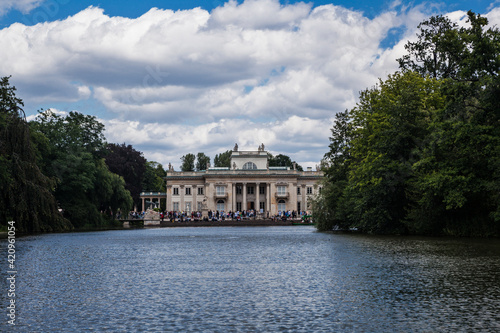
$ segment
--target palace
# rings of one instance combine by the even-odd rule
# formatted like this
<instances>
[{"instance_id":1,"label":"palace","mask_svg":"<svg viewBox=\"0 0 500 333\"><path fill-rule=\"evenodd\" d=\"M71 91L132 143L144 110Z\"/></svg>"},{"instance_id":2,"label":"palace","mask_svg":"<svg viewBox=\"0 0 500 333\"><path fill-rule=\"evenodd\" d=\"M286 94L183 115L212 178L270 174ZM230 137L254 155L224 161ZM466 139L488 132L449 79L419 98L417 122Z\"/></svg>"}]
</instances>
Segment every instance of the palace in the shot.
<instances>
[{"instance_id":1,"label":"palace","mask_svg":"<svg viewBox=\"0 0 500 333\"><path fill-rule=\"evenodd\" d=\"M263 144L255 151L239 151L236 143L231 155L230 168L224 167L207 167L207 170L190 172L174 171L170 166L166 177L166 193L150 192L141 193L144 208L145 200L153 201L154 198L159 199L166 196L166 211L183 211L187 213L194 211L233 211L254 210L262 216L271 216L283 211L309 211L308 200L322 189L318 183L323 177L322 171L312 171L312 167L305 171L299 171L294 167L270 167L268 161L268 154Z\"/></svg>"}]
</instances>

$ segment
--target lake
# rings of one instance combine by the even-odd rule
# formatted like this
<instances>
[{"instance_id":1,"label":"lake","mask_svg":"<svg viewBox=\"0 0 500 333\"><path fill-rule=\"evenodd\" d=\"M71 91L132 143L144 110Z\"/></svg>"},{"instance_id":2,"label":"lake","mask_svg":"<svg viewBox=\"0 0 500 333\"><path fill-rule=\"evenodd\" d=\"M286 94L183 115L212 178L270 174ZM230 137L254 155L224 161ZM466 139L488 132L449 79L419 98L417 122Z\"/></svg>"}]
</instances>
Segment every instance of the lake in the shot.
<instances>
[{"instance_id":1,"label":"lake","mask_svg":"<svg viewBox=\"0 0 500 333\"><path fill-rule=\"evenodd\" d=\"M213 227L140 229L28 236L16 238L16 328L7 324L7 240L0 241L4 259L1 265L4 315L0 330L18 332L387 332L500 332L500 242L496 240L375 236L320 233L308 226L287 227Z\"/></svg>"}]
</instances>

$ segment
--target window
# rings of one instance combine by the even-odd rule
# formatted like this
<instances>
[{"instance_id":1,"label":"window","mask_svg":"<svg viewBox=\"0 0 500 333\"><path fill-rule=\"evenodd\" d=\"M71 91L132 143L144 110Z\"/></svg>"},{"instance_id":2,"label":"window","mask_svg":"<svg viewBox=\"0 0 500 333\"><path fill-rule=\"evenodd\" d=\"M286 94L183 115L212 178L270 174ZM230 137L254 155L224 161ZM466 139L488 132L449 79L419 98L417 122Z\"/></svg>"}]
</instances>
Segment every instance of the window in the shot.
<instances>
[{"instance_id":1,"label":"window","mask_svg":"<svg viewBox=\"0 0 500 333\"><path fill-rule=\"evenodd\" d=\"M187 195L191 195L191 188L190 187L186 187L185 190L185 194Z\"/></svg>"},{"instance_id":2,"label":"window","mask_svg":"<svg viewBox=\"0 0 500 333\"><path fill-rule=\"evenodd\" d=\"M286 211L286 205L284 200L279 200L278 203L278 211Z\"/></svg>"},{"instance_id":3,"label":"window","mask_svg":"<svg viewBox=\"0 0 500 333\"><path fill-rule=\"evenodd\" d=\"M260 202L259 207L260 210L264 211L265 209L265 202Z\"/></svg>"},{"instance_id":4,"label":"window","mask_svg":"<svg viewBox=\"0 0 500 333\"><path fill-rule=\"evenodd\" d=\"M311 187L307 187L307 193L308 195L313 194L313 188Z\"/></svg>"},{"instance_id":5,"label":"window","mask_svg":"<svg viewBox=\"0 0 500 333\"><path fill-rule=\"evenodd\" d=\"M192 203L190 202L186 202L185 205L185 211L188 213L192 212L191 211Z\"/></svg>"},{"instance_id":6,"label":"window","mask_svg":"<svg viewBox=\"0 0 500 333\"><path fill-rule=\"evenodd\" d=\"M257 165L256 167L255 163L251 162L248 162L244 164L243 169L250 170L255 170L257 169Z\"/></svg>"},{"instance_id":7,"label":"window","mask_svg":"<svg viewBox=\"0 0 500 333\"><path fill-rule=\"evenodd\" d=\"M197 193L198 195L202 195L204 194L204 190L203 187L198 187L197 189Z\"/></svg>"},{"instance_id":8,"label":"window","mask_svg":"<svg viewBox=\"0 0 500 333\"><path fill-rule=\"evenodd\" d=\"M173 202L173 211L179 211L179 202Z\"/></svg>"},{"instance_id":9,"label":"window","mask_svg":"<svg viewBox=\"0 0 500 333\"><path fill-rule=\"evenodd\" d=\"M259 189L259 194L265 194L265 186L260 186Z\"/></svg>"},{"instance_id":10,"label":"window","mask_svg":"<svg viewBox=\"0 0 500 333\"><path fill-rule=\"evenodd\" d=\"M297 187L297 194L300 195L301 193L301 187Z\"/></svg>"},{"instance_id":11,"label":"window","mask_svg":"<svg viewBox=\"0 0 500 333\"><path fill-rule=\"evenodd\" d=\"M175 187L173 189L173 195L179 195L179 188Z\"/></svg>"},{"instance_id":12,"label":"window","mask_svg":"<svg viewBox=\"0 0 500 333\"><path fill-rule=\"evenodd\" d=\"M220 213L221 212L225 210L224 207L225 209L224 204L224 200L218 200L217 203L217 209Z\"/></svg>"},{"instance_id":13,"label":"window","mask_svg":"<svg viewBox=\"0 0 500 333\"><path fill-rule=\"evenodd\" d=\"M277 186L277 194L280 195L286 195L286 186Z\"/></svg>"},{"instance_id":14,"label":"window","mask_svg":"<svg viewBox=\"0 0 500 333\"><path fill-rule=\"evenodd\" d=\"M248 188L247 186L247 194L254 194L254 188L253 186L249 186Z\"/></svg>"},{"instance_id":15,"label":"window","mask_svg":"<svg viewBox=\"0 0 500 333\"><path fill-rule=\"evenodd\" d=\"M242 186L236 186L236 194L242 194Z\"/></svg>"},{"instance_id":16,"label":"window","mask_svg":"<svg viewBox=\"0 0 500 333\"><path fill-rule=\"evenodd\" d=\"M225 187L223 186L216 186L216 195L219 196L223 196L225 193Z\"/></svg>"},{"instance_id":17,"label":"window","mask_svg":"<svg viewBox=\"0 0 500 333\"><path fill-rule=\"evenodd\" d=\"M201 211L202 209L202 202L197 202L197 211Z\"/></svg>"},{"instance_id":18,"label":"window","mask_svg":"<svg viewBox=\"0 0 500 333\"><path fill-rule=\"evenodd\" d=\"M299 211L300 213L301 209L301 202L297 202L297 211Z\"/></svg>"},{"instance_id":19,"label":"window","mask_svg":"<svg viewBox=\"0 0 500 333\"><path fill-rule=\"evenodd\" d=\"M242 203L241 202L237 202L236 205L236 209L237 211L241 211L242 209Z\"/></svg>"}]
</instances>

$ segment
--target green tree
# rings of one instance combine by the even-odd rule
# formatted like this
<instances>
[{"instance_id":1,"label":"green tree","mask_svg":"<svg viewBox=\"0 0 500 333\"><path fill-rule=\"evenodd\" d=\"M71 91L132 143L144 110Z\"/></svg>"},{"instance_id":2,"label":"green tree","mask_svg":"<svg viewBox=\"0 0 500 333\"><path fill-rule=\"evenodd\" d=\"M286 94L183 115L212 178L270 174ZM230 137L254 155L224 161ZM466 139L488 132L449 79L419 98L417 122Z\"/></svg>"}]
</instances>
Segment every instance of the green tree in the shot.
<instances>
[{"instance_id":1,"label":"green tree","mask_svg":"<svg viewBox=\"0 0 500 333\"><path fill-rule=\"evenodd\" d=\"M375 87L361 93L360 101L354 109L338 117L332 132L330 149L323 162L327 179L323 192L314 202L321 211L318 215L320 229L328 229L333 224L362 227L365 231L379 233L449 234L467 236L487 236L500 234L500 128L500 79L500 34L497 28L486 29L487 20L469 11L469 26L460 28L441 17L435 17L422 23L418 41L407 45L408 54L399 60L403 73L396 73Z\"/></svg>"},{"instance_id":2,"label":"green tree","mask_svg":"<svg viewBox=\"0 0 500 333\"><path fill-rule=\"evenodd\" d=\"M408 53L398 60L401 69L415 71L423 76L429 75L435 78L449 78L459 81L478 81L483 75L498 75L498 69L500 62L498 55L500 47L500 34L497 28L485 29L488 23L487 19L471 11L467 12L469 26L460 28L446 17L440 16L432 17L418 25L420 31L417 42L408 42L405 46Z\"/></svg>"},{"instance_id":3,"label":"green tree","mask_svg":"<svg viewBox=\"0 0 500 333\"><path fill-rule=\"evenodd\" d=\"M459 68L460 59L463 55L465 45L459 36L458 26L445 16L434 16L429 19L419 24L420 33L416 35L419 39L415 42L409 42L404 46L408 53L398 60L401 68L417 72L423 76L429 75L434 78L444 78L457 77Z\"/></svg>"},{"instance_id":4,"label":"green tree","mask_svg":"<svg viewBox=\"0 0 500 333\"><path fill-rule=\"evenodd\" d=\"M316 220L318 230L322 231L331 230L335 225L341 228L347 228L353 223L349 220L348 209L343 205L347 200L344 195L345 190L348 183L348 175L352 157L350 151L350 147L354 134L354 130L349 111L341 112L336 114L336 118L331 132L330 143L329 147L330 151L326 153L322 161L322 170L325 174L325 179L322 185L323 190L312 202L312 209L315 213L314 219Z\"/></svg>"},{"instance_id":5,"label":"green tree","mask_svg":"<svg viewBox=\"0 0 500 333\"><path fill-rule=\"evenodd\" d=\"M166 192L166 186L165 182L166 172L161 164L153 161L146 161L146 170L144 174L144 178L142 183L142 187L144 191Z\"/></svg>"},{"instance_id":6,"label":"green tree","mask_svg":"<svg viewBox=\"0 0 500 333\"><path fill-rule=\"evenodd\" d=\"M131 194L134 202L137 206L141 203L140 194L142 190L153 190L143 187L143 182L147 168L146 164L146 160L141 152L135 149L130 145L122 144L108 144L105 159L110 171L119 175L125 180L126 188Z\"/></svg>"},{"instance_id":7,"label":"green tree","mask_svg":"<svg viewBox=\"0 0 500 333\"><path fill-rule=\"evenodd\" d=\"M227 150L227 151L223 153L217 154L216 155L214 159L214 166L217 167L226 167L230 168L231 167L230 163L232 151L231 150Z\"/></svg>"},{"instance_id":8,"label":"green tree","mask_svg":"<svg viewBox=\"0 0 500 333\"><path fill-rule=\"evenodd\" d=\"M2 77L0 81L0 225L5 228L7 221L14 220L16 229L20 232L40 232L61 231L71 229L71 224L59 213L56 201L53 195L52 190L56 183L43 174L37 164L39 154L32 142L29 127L25 119L22 100L15 96L15 87L10 86L8 77Z\"/></svg>"},{"instance_id":9,"label":"green tree","mask_svg":"<svg viewBox=\"0 0 500 333\"><path fill-rule=\"evenodd\" d=\"M355 162L351 164L349 174L349 184L350 197L354 198L356 210L354 214L359 220L359 225L369 232L383 233L390 232L404 232L406 228L403 223L410 203L407 197L408 183L412 177L412 166L416 161L415 151L422 146L428 133L428 123L433 114L444 107L445 100L441 93L439 80L426 79L412 72L402 74L398 73L391 76L377 87L362 92L358 106L352 110L353 124L356 128L351 150Z\"/></svg>"},{"instance_id":10,"label":"green tree","mask_svg":"<svg viewBox=\"0 0 500 333\"><path fill-rule=\"evenodd\" d=\"M35 121L30 123L32 129L41 133L47 140L40 136L36 139L41 153L42 164L47 175L56 180L57 184L55 195L65 215L76 228L105 226L108 222L107 217L114 217L116 206L129 209L128 205L129 201L128 194L122 189L118 188L119 183L108 169L104 161L106 143L103 136L104 126L93 116L83 115L76 112L71 112L66 116L59 116L50 111L40 112Z\"/></svg>"},{"instance_id":11,"label":"green tree","mask_svg":"<svg viewBox=\"0 0 500 333\"><path fill-rule=\"evenodd\" d=\"M126 190L126 185L123 177L109 171L108 167L102 158L97 165L96 185L94 189L94 204L99 207L100 211L103 211L110 215L114 221L118 214L127 216L133 205L133 200L128 190Z\"/></svg>"},{"instance_id":12,"label":"green tree","mask_svg":"<svg viewBox=\"0 0 500 333\"><path fill-rule=\"evenodd\" d=\"M410 226L418 232L436 233L444 230L446 234L465 235L493 235L499 233L498 223L500 219L499 181L500 131L498 124L500 119L500 104L498 100L500 83L498 75L500 71L500 31L496 28L486 29L488 23L487 19L468 11L468 26L459 29L455 25L446 35L446 44L462 46L460 52L447 50L448 57L455 57L453 75L436 75L451 78L442 82L446 86L447 106L433 118L431 126L432 130L420 152L420 159L413 167L416 176L409 193L416 203L409 213ZM403 70L414 69L424 76L428 66L425 62L408 67L405 63L401 63ZM417 42L416 47L425 50L427 45ZM407 58L415 58L415 53L410 53Z\"/></svg>"},{"instance_id":13,"label":"green tree","mask_svg":"<svg viewBox=\"0 0 500 333\"><path fill-rule=\"evenodd\" d=\"M303 168L299 164L294 161L292 161L290 157L286 155L282 154L279 154L275 156L271 155L273 154L268 153L268 158L269 166L274 167L289 167L293 170L293 163L297 164L296 165L296 169L303 172Z\"/></svg>"},{"instance_id":14,"label":"green tree","mask_svg":"<svg viewBox=\"0 0 500 333\"><path fill-rule=\"evenodd\" d=\"M206 155L202 152L200 152L197 154L196 161L196 169L197 171L206 170L208 165L210 164L210 157Z\"/></svg>"},{"instance_id":15,"label":"green tree","mask_svg":"<svg viewBox=\"0 0 500 333\"><path fill-rule=\"evenodd\" d=\"M195 169L195 162L196 156L193 154L189 153L181 157L182 164L181 166L181 170L186 172L187 171L194 171Z\"/></svg>"}]
</instances>

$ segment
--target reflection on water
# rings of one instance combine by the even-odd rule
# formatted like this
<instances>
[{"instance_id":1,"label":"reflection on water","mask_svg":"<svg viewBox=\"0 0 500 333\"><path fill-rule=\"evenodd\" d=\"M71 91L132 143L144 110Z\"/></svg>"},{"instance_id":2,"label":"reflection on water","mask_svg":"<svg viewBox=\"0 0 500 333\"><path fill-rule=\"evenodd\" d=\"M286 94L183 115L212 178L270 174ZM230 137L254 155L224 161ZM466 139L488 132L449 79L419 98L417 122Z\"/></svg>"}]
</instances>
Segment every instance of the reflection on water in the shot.
<instances>
[{"instance_id":1,"label":"reflection on water","mask_svg":"<svg viewBox=\"0 0 500 333\"><path fill-rule=\"evenodd\" d=\"M23 332L145 331L170 332L439 332L500 331L500 243L496 240L482 240L361 236L318 233L313 227L173 228L58 234L25 237L17 240L16 264L18 268L17 293L18 314L16 331ZM1 263L2 287L5 291L6 263ZM6 242L2 240L1 249L6 258ZM0 328L6 330L5 320Z\"/></svg>"}]
</instances>

